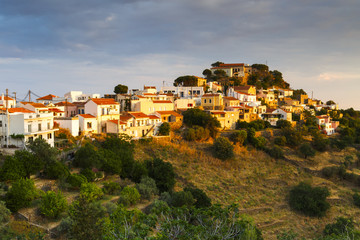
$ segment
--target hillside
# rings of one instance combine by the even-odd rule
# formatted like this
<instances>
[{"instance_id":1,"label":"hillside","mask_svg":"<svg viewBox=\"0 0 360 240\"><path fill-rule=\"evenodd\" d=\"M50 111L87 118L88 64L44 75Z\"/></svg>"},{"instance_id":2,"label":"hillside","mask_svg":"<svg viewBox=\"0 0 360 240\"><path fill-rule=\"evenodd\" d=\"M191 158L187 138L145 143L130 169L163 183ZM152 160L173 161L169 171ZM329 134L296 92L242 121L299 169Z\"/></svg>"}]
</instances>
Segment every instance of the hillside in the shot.
<instances>
[{"instance_id":1,"label":"hillside","mask_svg":"<svg viewBox=\"0 0 360 240\"><path fill-rule=\"evenodd\" d=\"M353 217L357 225L360 220L360 209L353 205L352 195L354 190L359 190L359 187L338 179L329 180L323 177L320 171L323 167L337 165L344 161L345 156L353 156L356 160L356 149L348 148L339 152L334 151L321 153L308 160L298 157L292 149L286 147L285 159L277 160L270 157L264 152L256 150L251 147L235 146L235 159L224 162L214 158L209 150L212 142L191 143L178 140L170 142L162 142L146 144L136 144L135 159L141 160L153 157L159 157L165 159L174 165L177 176L177 183L175 189L179 190L188 184L192 184L205 191L214 203L227 204L238 203L242 213L250 215L261 230L265 239L276 239L276 235L284 231L292 230L302 236L308 238L312 238L321 234L326 224L334 222L336 217L342 216L347 217ZM329 188L331 193L329 200L331 206L330 211L322 218L311 218L292 211L287 202L287 195L290 188L303 180L317 186L325 186Z\"/></svg>"}]
</instances>

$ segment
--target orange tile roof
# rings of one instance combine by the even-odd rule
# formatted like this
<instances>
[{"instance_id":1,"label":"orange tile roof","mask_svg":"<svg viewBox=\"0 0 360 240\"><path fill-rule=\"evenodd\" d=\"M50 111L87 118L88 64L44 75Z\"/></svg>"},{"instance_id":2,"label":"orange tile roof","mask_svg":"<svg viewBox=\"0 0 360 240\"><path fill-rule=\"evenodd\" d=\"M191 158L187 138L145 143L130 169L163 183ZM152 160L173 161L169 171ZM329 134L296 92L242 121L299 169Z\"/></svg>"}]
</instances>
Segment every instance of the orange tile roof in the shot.
<instances>
[{"instance_id":1,"label":"orange tile roof","mask_svg":"<svg viewBox=\"0 0 360 240\"><path fill-rule=\"evenodd\" d=\"M95 104L100 105L118 105L120 104L113 99L111 98L93 98L91 99Z\"/></svg>"},{"instance_id":2,"label":"orange tile roof","mask_svg":"<svg viewBox=\"0 0 360 240\"><path fill-rule=\"evenodd\" d=\"M121 117L120 115L120 120L123 121L127 122L129 120L133 118L132 116L128 115L122 115Z\"/></svg>"},{"instance_id":3,"label":"orange tile roof","mask_svg":"<svg viewBox=\"0 0 360 240\"><path fill-rule=\"evenodd\" d=\"M160 118L154 115L148 115L149 117L149 119L160 119Z\"/></svg>"},{"instance_id":4,"label":"orange tile roof","mask_svg":"<svg viewBox=\"0 0 360 240\"><path fill-rule=\"evenodd\" d=\"M249 86L234 86L234 90L236 91L243 90L248 90L253 86L247 85Z\"/></svg>"},{"instance_id":5,"label":"orange tile roof","mask_svg":"<svg viewBox=\"0 0 360 240\"><path fill-rule=\"evenodd\" d=\"M149 116L141 112L129 112L129 114L136 118L148 118Z\"/></svg>"},{"instance_id":6,"label":"orange tile roof","mask_svg":"<svg viewBox=\"0 0 360 240\"><path fill-rule=\"evenodd\" d=\"M212 111L211 114L226 114L226 112L222 111Z\"/></svg>"},{"instance_id":7,"label":"orange tile roof","mask_svg":"<svg viewBox=\"0 0 360 240\"><path fill-rule=\"evenodd\" d=\"M4 96L4 100L14 100L14 99L10 97ZM0 96L0 100L3 100L2 96Z\"/></svg>"},{"instance_id":8,"label":"orange tile roof","mask_svg":"<svg viewBox=\"0 0 360 240\"><path fill-rule=\"evenodd\" d=\"M150 96L156 96L158 94L152 93L143 93L144 97L145 95Z\"/></svg>"},{"instance_id":9,"label":"orange tile roof","mask_svg":"<svg viewBox=\"0 0 360 240\"><path fill-rule=\"evenodd\" d=\"M57 98L59 97L51 94L44 96L37 99L35 100L53 100L53 98Z\"/></svg>"},{"instance_id":10,"label":"orange tile roof","mask_svg":"<svg viewBox=\"0 0 360 240\"><path fill-rule=\"evenodd\" d=\"M61 109L55 108L49 108L48 110L52 112L56 112L60 113L61 112L65 112L60 110Z\"/></svg>"},{"instance_id":11,"label":"orange tile roof","mask_svg":"<svg viewBox=\"0 0 360 240\"><path fill-rule=\"evenodd\" d=\"M32 111L24 108L8 108L8 112L11 113L36 113ZM2 111L6 111L6 108L1 108L0 110Z\"/></svg>"},{"instance_id":12,"label":"orange tile roof","mask_svg":"<svg viewBox=\"0 0 360 240\"><path fill-rule=\"evenodd\" d=\"M204 94L203 97L211 97L218 96L221 94Z\"/></svg>"},{"instance_id":13,"label":"orange tile roof","mask_svg":"<svg viewBox=\"0 0 360 240\"><path fill-rule=\"evenodd\" d=\"M144 89L156 89L156 87L154 86L144 86Z\"/></svg>"},{"instance_id":14,"label":"orange tile roof","mask_svg":"<svg viewBox=\"0 0 360 240\"><path fill-rule=\"evenodd\" d=\"M153 100L153 103L172 103L172 101L168 100Z\"/></svg>"},{"instance_id":15,"label":"orange tile roof","mask_svg":"<svg viewBox=\"0 0 360 240\"><path fill-rule=\"evenodd\" d=\"M240 100L233 97L223 97L223 98L228 100L235 101L235 100L239 101Z\"/></svg>"},{"instance_id":16,"label":"orange tile roof","mask_svg":"<svg viewBox=\"0 0 360 240\"><path fill-rule=\"evenodd\" d=\"M27 103L34 107L37 108L47 108L44 104L40 103L36 103L31 102Z\"/></svg>"},{"instance_id":17,"label":"orange tile roof","mask_svg":"<svg viewBox=\"0 0 360 240\"><path fill-rule=\"evenodd\" d=\"M80 114L78 115L84 118L96 118L96 117L90 114Z\"/></svg>"},{"instance_id":18,"label":"orange tile roof","mask_svg":"<svg viewBox=\"0 0 360 240\"><path fill-rule=\"evenodd\" d=\"M121 121L115 120L109 120L107 121L115 124L126 125L126 122L119 120Z\"/></svg>"},{"instance_id":19,"label":"orange tile roof","mask_svg":"<svg viewBox=\"0 0 360 240\"><path fill-rule=\"evenodd\" d=\"M174 111L157 111L157 113L159 113L161 115L172 115L176 117L182 117L182 115Z\"/></svg>"},{"instance_id":20,"label":"orange tile roof","mask_svg":"<svg viewBox=\"0 0 360 240\"><path fill-rule=\"evenodd\" d=\"M62 102L56 103L53 105L58 106L75 106L73 103L64 101Z\"/></svg>"}]
</instances>

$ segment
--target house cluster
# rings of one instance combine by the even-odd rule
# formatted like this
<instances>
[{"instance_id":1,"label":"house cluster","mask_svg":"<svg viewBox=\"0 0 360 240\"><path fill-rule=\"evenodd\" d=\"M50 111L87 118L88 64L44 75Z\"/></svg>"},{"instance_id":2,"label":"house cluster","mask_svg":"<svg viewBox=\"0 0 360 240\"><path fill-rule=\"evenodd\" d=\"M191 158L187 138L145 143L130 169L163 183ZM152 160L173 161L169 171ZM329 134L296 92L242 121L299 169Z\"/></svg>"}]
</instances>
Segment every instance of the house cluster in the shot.
<instances>
[{"instance_id":1,"label":"house cluster","mask_svg":"<svg viewBox=\"0 0 360 240\"><path fill-rule=\"evenodd\" d=\"M98 94L85 94L81 91L70 91L61 97L50 94L36 99L36 102L30 101L19 101L3 93L0 97L0 146L13 145L20 147L27 141L37 138L45 139L50 145L54 147L54 133L61 128L67 128L74 137L82 133L86 135L105 133L124 134L137 138L156 135L161 124L165 122L174 123L182 121L182 113L188 109L197 107L217 118L221 124L223 130L234 129L238 120L248 122L260 119L264 120L275 126L278 120L286 120L294 124L292 114L300 115L305 110L319 110L323 108L334 109L338 108L337 104L327 105L318 100L311 99L306 95L300 95L296 100L293 96L293 90L274 87L263 89L258 89L254 86L249 85L224 87L217 82L207 82L205 78L196 77L198 82L191 86L181 86L163 87L159 90L154 86L145 86L141 89L133 89L124 94L108 94L103 97ZM213 67L210 71L224 70L228 76L246 79L253 71L248 64L221 64L217 67ZM333 134L339 123L332 121L328 115L317 117L319 128L329 135Z\"/></svg>"}]
</instances>

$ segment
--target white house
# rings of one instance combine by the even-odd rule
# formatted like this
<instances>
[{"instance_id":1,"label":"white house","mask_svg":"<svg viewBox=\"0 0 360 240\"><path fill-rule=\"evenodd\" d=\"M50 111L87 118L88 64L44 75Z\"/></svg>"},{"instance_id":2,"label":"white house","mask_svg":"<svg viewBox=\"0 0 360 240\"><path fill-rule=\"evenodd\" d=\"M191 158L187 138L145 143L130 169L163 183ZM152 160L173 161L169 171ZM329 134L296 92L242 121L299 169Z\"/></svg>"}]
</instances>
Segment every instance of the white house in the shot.
<instances>
[{"instance_id":1,"label":"white house","mask_svg":"<svg viewBox=\"0 0 360 240\"><path fill-rule=\"evenodd\" d=\"M286 120L290 122L292 122L292 113L279 108L277 109L267 109L266 112L261 114L262 119L269 122L272 126L276 126L278 120Z\"/></svg>"},{"instance_id":2,"label":"white house","mask_svg":"<svg viewBox=\"0 0 360 240\"><path fill-rule=\"evenodd\" d=\"M81 91L71 91L69 92L64 94L64 98L71 102L85 102L92 98L100 98L100 94L94 93L96 94L85 94Z\"/></svg>"},{"instance_id":3,"label":"white house","mask_svg":"<svg viewBox=\"0 0 360 240\"><path fill-rule=\"evenodd\" d=\"M82 133L83 131L85 135L92 134L92 133L96 134L97 132L98 127L97 126L97 121L96 117L90 114L80 114L78 115L79 121L79 128Z\"/></svg>"},{"instance_id":4,"label":"white house","mask_svg":"<svg viewBox=\"0 0 360 240\"><path fill-rule=\"evenodd\" d=\"M97 125L98 129L97 130L98 133L105 133L106 131L106 122L109 120L115 120L119 119L120 108L120 104L113 99L111 98L91 98L85 105L85 114L90 114L96 117L97 121Z\"/></svg>"},{"instance_id":5,"label":"white house","mask_svg":"<svg viewBox=\"0 0 360 240\"><path fill-rule=\"evenodd\" d=\"M7 108L12 108L16 107L16 103L15 99L12 98L7 96L3 96L5 95L3 93L0 97L0 105L3 105L4 108L9 107Z\"/></svg>"},{"instance_id":6,"label":"white house","mask_svg":"<svg viewBox=\"0 0 360 240\"><path fill-rule=\"evenodd\" d=\"M77 117L55 117L54 120L59 126L61 128L68 129L72 135L73 136L79 136L79 118Z\"/></svg>"},{"instance_id":7,"label":"white house","mask_svg":"<svg viewBox=\"0 0 360 240\"><path fill-rule=\"evenodd\" d=\"M54 128L54 118L52 113L37 113L33 111L23 108L10 108L7 112L4 108L0 110L0 146L10 145L14 145L18 147L23 147L27 141L31 141L37 138L45 139L44 140L53 147L54 145L54 132L58 130Z\"/></svg>"},{"instance_id":8,"label":"white house","mask_svg":"<svg viewBox=\"0 0 360 240\"><path fill-rule=\"evenodd\" d=\"M316 116L316 120L318 125L323 131L325 134L330 135L334 134L336 130L339 125L339 122L337 121L331 121L331 117L327 115L322 115L320 116Z\"/></svg>"},{"instance_id":9,"label":"white house","mask_svg":"<svg viewBox=\"0 0 360 240\"><path fill-rule=\"evenodd\" d=\"M186 87L182 86L174 87L176 86L172 86L168 87L162 87L160 91L166 94L171 93L180 98L188 98L201 97L204 93L204 88L200 86L201 87L192 86L194 87L188 86Z\"/></svg>"}]
</instances>

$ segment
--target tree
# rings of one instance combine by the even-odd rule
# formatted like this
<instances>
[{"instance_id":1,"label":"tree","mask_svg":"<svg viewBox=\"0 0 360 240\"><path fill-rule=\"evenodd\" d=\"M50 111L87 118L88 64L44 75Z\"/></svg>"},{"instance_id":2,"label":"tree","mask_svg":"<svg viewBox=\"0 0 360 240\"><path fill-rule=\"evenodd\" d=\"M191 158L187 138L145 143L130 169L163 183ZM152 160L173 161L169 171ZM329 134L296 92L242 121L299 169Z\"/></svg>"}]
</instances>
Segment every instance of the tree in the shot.
<instances>
[{"instance_id":1,"label":"tree","mask_svg":"<svg viewBox=\"0 0 360 240\"><path fill-rule=\"evenodd\" d=\"M168 136L170 133L170 124L168 122L164 122L164 124L163 122L159 128L159 135L162 136Z\"/></svg>"},{"instance_id":2,"label":"tree","mask_svg":"<svg viewBox=\"0 0 360 240\"><path fill-rule=\"evenodd\" d=\"M114 89L114 93L119 94L126 94L128 91L128 86L120 84L119 84L117 85L116 85Z\"/></svg>"},{"instance_id":3,"label":"tree","mask_svg":"<svg viewBox=\"0 0 360 240\"><path fill-rule=\"evenodd\" d=\"M284 154L282 148L276 145L275 146L266 150L267 153L272 157L278 159L280 159L284 157Z\"/></svg>"},{"instance_id":4,"label":"tree","mask_svg":"<svg viewBox=\"0 0 360 240\"><path fill-rule=\"evenodd\" d=\"M164 192L172 190L175 184L175 173L172 165L168 162L164 162L162 159L158 158L154 158L154 159L145 161L145 165L148 170L148 175L155 180L157 188L158 188L160 192Z\"/></svg>"},{"instance_id":5,"label":"tree","mask_svg":"<svg viewBox=\"0 0 360 240\"><path fill-rule=\"evenodd\" d=\"M231 158L234 156L233 147L232 143L228 140L229 139L224 137L220 137L216 139L212 146L213 152L215 157L218 158L222 160L226 160Z\"/></svg>"},{"instance_id":6,"label":"tree","mask_svg":"<svg viewBox=\"0 0 360 240\"><path fill-rule=\"evenodd\" d=\"M136 204L140 199L140 194L136 188L135 187L131 187L127 186L121 191L118 203L121 204L125 205L123 206L128 206Z\"/></svg>"},{"instance_id":7,"label":"tree","mask_svg":"<svg viewBox=\"0 0 360 240\"><path fill-rule=\"evenodd\" d=\"M39 193L34 184L33 180L29 179L23 179L23 178L14 182L12 186L5 196L5 200L7 208L9 208L12 212L16 212L17 211L21 208L26 207L30 205L31 201L38 197Z\"/></svg>"},{"instance_id":8,"label":"tree","mask_svg":"<svg viewBox=\"0 0 360 240\"><path fill-rule=\"evenodd\" d=\"M338 217L337 219L336 217L336 222L331 224L327 224L325 227L323 232L325 236L341 236L346 235L350 236L355 234L358 236L351 239L359 239L360 235L359 233L355 233L355 228L353 220L350 218ZM346 238L349 239L351 238Z\"/></svg>"},{"instance_id":9,"label":"tree","mask_svg":"<svg viewBox=\"0 0 360 240\"><path fill-rule=\"evenodd\" d=\"M10 215L11 213L9 209L7 208L6 207L5 203L2 201L0 201L0 231L2 225L10 220Z\"/></svg>"},{"instance_id":10,"label":"tree","mask_svg":"<svg viewBox=\"0 0 360 240\"><path fill-rule=\"evenodd\" d=\"M26 176L26 171L21 161L18 159L12 156L7 156L0 170L0 176L1 180L5 181L8 180L16 180L27 177Z\"/></svg>"},{"instance_id":11,"label":"tree","mask_svg":"<svg viewBox=\"0 0 360 240\"><path fill-rule=\"evenodd\" d=\"M66 180L68 184L69 183L73 189L79 189L83 183L86 183L87 181L86 177L80 174L72 174L68 176Z\"/></svg>"},{"instance_id":12,"label":"tree","mask_svg":"<svg viewBox=\"0 0 360 240\"><path fill-rule=\"evenodd\" d=\"M68 212L70 217L71 223L69 234L71 238L75 239L79 239L94 240L102 239L103 233L103 226L100 221L104 216L107 210L102 206L100 202L90 202L83 198L78 199L80 200L75 201L71 204Z\"/></svg>"},{"instance_id":13,"label":"tree","mask_svg":"<svg viewBox=\"0 0 360 240\"><path fill-rule=\"evenodd\" d=\"M315 151L309 143L303 143L299 148L299 153L306 159L308 158L306 157L311 157L315 156L316 151Z\"/></svg>"},{"instance_id":14,"label":"tree","mask_svg":"<svg viewBox=\"0 0 360 240\"><path fill-rule=\"evenodd\" d=\"M80 197L85 199L89 202L92 202L102 198L102 197L104 194L100 187L99 187L94 183L82 183L80 189Z\"/></svg>"},{"instance_id":15,"label":"tree","mask_svg":"<svg viewBox=\"0 0 360 240\"><path fill-rule=\"evenodd\" d=\"M190 191L181 191L179 192L173 192L171 195L171 206L176 207L184 207L182 206L191 207L195 202L195 201Z\"/></svg>"},{"instance_id":16,"label":"tree","mask_svg":"<svg viewBox=\"0 0 360 240\"><path fill-rule=\"evenodd\" d=\"M326 102L326 105L335 105L336 103L332 100L330 100Z\"/></svg>"},{"instance_id":17,"label":"tree","mask_svg":"<svg viewBox=\"0 0 360 240\"><path fill-rule=\"evenodd\" d=\"M189 109L183 113L183 123L188 127L193 127L194 125L202 127L205 129L209 130L211 138L215 138L218 132L218 128L222 127L221 126L220 122L214 117L210 115L199 109L191 108L193 109Z\"/></svg>"},{"instance_id":18,"label":"tree","mask_svg":"<svg viewBox=\"0 0 360 240\"><path fill-rule=\"evenodd\" d=\"M197 86L198 81L197 77L188 75L184 76L181 76L174 80L174 86L180 86L178 85L185 86Z\"/></svg>"},{"instance_id":19,"label":"tree","mask_svg":"<svg viewBox=\"0 0 360 240\"><path fill-rule=\"evenodd\" d=\"M243 130L237 130L239 131L235 131L231 134L230 138L235 144L238 143L242 146L247 138L247 131Z\"/></svg>"},{"instance_id":20,"label":"tree","mask_svg":"<svg viewBox=\"0 0 360 240\"><path fill-rule=\"evenodd\" d=\"M44 169L46 172L46 170L49 166L50 165L58 160L59 151L55 148L51 147L44 139L37 138L33 141L29 142L27 146L34 154L44 165Z\"/></svg>"},{"instance_id":21,"label":"tree","mask_svg":"<svg viewBox=\"0 0 360 240\"><path fill-rule=\"evenodd\" d=\"M82 168L92 168L96 167L97 168L101 168L102 164L101 157L95 146L89 143L86 143L85 146L81 147L77 152L76 150L75 157L73 163L76 166Z\"/></svg>"},{"instance_id":22,"label":"tree","mask_svg":"<svg viewBox=\"0 0 360 240\"><path fill-rule=\"evenodd\" d=\"M286 120L278 120L276 124L277 127L280 128L292 127L291 122L290 122Z\"/></svg>"},{"instance_id":23,"label":"tree","mask_svg":"<svg viewBox=\"0 0 360 240\"><path fill-rule=\"evenodd\" d=\"M206 77L204 78L209 79L211 77L212 73L210 69L206 69L201 73Z\"/></svg>"},{"instance_id":24,"label":"tree","mask_svg":"<svg viewBox=\"0 0 360 240\"><path fill-rule=\"evenodd\" d=\"M218 67L222 64L224 64L224 62L217 61L217 62L211 64L212 67Z\"/></svg>"},{"instance_id":25,"label":"tree","mask_svg":"<svg viewBox=\"0 0 360 240\"><path fill-rule=\"evenodd\" d=\"M325 215L326 211L330 208L330 204L326 200L327 197L331 195L327 187L313 187L307 183L301 182L300 184L294 187L290 190L289 199L289 204L292 209L296 211L302 212L304 214L308 216L312 216L321 217Z\"/></svg>"},{"instance_id":26,"label":"tree","mask_svg":"<svg viewBox=\"0 0 360 240\"><path fill-rule=\"evenodd\" d=\"M61 192L47 191L42 197L40 208L41 213L48 217L52 218L56 218L60 215L59 214L66 210L67 206L67 202L65 198Z\"/></svg>"},{"instance_id":27,"label":"tree","mask_svg":"<svg viewBox=\"0 0 360 240\"><path fill-rule=\"evenodd\" d=\"M155 180L149 177L145 176L141 179L140 183L136 184L136 187L142 198L149 200L151 200L152 197L158 194L158 189L157 189Z\"/></svg>"},{"instance_id":28,"label":"tree","mask_svg":"<svg viewBox=\"0 0 360 240\"><path fill-rule=\"evenodd\" d=\"M206 194L203 190L193 187L188 187L184 188L185 193L186 192L190 192L192 195L195 201L194 205L196 208L200 208L209 207L211 206L211 200Z\"/></svg>"}]
</instances>

